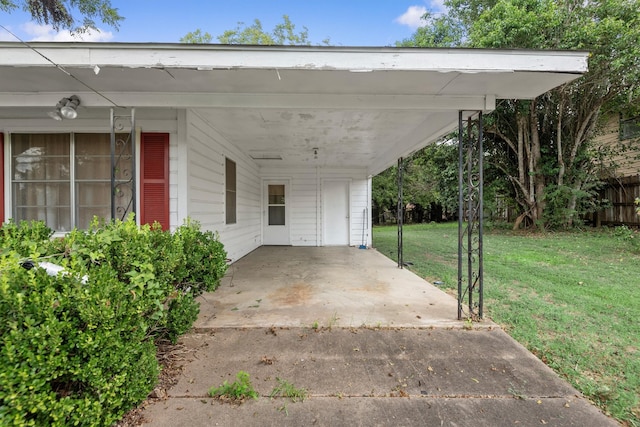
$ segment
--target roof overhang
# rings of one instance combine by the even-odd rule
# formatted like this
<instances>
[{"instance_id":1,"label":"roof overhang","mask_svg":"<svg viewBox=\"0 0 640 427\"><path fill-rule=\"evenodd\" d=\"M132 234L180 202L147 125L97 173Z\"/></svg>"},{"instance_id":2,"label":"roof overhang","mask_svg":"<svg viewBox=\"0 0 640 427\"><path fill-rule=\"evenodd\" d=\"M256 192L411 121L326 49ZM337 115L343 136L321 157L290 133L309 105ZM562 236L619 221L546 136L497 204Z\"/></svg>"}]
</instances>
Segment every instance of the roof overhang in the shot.
<instances>
[{"instance_id":1,"label":"roof overhang","mask_svg":"<svg viewBox=\"0 0 640 427\"><path fill-rule=\"evenodd\" d=\"M156 44L31 43L0 43L0 125L6 119L46 113L60 98L75 94L81 98L80 110L119 107L189 109L205 120L222 135L261 165L364 167L371 174L379 173L400 158L436 140L456 128L459 110L488 112L494 109L498 99L530 99L578 77L587 71L587 52L566 51L337 47L288 47ZM312 153L316 147L319 153L316 160Z\"/></svg>"}]
</instances>

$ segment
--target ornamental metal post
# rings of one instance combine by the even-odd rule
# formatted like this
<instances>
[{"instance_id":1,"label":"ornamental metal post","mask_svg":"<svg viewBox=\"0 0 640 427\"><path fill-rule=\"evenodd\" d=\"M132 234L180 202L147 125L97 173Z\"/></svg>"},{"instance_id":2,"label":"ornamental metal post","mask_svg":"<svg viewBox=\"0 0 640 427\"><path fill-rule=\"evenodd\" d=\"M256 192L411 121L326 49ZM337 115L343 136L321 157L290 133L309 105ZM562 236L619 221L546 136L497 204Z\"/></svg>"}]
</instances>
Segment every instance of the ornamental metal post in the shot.
<instances>
[{"instance_id":1,"label":"ornamental metal post","mask_svg":"<svg viewBox=\"0 0 640 427\"><path fill-rule=\"evenodd\" d=\"M459 111L459 189L458 200L459 204L458 219L458 319L469 318L474 321L483 318L483 129L482 112L467 112L468 116L465 124L464 111Z\"/></svg>"},{"instance_id":2,"label":"ornamental metal post","mask_svg":"<svg viewBox=\"0 0 640 427\"><path fill-rule=\"evenodd\" d=\"M110 108L111 138L110 154L111 160L111 219L125 220L130 213L137 214L136 203L136 166L135 117L135 109L131 109L130 114L115 114L114 109Z\"/></svg>"},{"instance_id":3,"label":"ornamental metal post","mask_svg":"<svg viewBox=\"0 0 640 427\"><path fill-rule=\"evenodd\" d=\"M397 241L398 249L398 267L402 269L404 265L403 258L403 215L404 211L403 206L403 176L404 172L403 163L403 159L402 157L398 159L397 168L397 183L398 187L397 210Z\"/></svg>"}]
</instances>

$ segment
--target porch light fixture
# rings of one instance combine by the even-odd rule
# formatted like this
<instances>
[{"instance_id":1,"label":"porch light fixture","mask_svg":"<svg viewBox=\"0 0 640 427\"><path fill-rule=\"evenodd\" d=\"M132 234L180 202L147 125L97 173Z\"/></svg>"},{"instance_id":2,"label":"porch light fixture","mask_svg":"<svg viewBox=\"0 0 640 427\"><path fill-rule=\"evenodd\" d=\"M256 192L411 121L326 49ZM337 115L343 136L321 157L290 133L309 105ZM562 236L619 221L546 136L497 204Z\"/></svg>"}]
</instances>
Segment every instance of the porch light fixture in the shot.
<instances>
[{"instance_id":1,"label":"porch light fixture","mask_svg":"<svg viewBox=\"0 0 640 427\"><path fill-rule=\"evenodd\" d=\"M313 148L314 159L317 160L318 158L318 148Z\"/></svg>"},{"instance_id":2,"label":"porch light fixture","mask_svg":"<svg viewBox=\"0 0 640 427\"><path fill-rule=\"evenodd\" d=\"M60 121L64 119L75 119L77 116L77 108L80 104L80 99L75 95L70 96L72 97L66 98L62 98L56 105L55 110L48 112L48 116L55 120Z\"/></svg>"},{"instance_id":3,"label":"porch light fixture","mask_svg":"<svg viewBox=\"0 0 640 427\"><path fill-rule=\"evenodd\" d=\"M77 116L77 107L79 106L80 102L79 98L75 95L73 95L69 98L64 99L65 105L59 110L62 116L67 119L75 119Z\"/></svg>"}]
</instances>

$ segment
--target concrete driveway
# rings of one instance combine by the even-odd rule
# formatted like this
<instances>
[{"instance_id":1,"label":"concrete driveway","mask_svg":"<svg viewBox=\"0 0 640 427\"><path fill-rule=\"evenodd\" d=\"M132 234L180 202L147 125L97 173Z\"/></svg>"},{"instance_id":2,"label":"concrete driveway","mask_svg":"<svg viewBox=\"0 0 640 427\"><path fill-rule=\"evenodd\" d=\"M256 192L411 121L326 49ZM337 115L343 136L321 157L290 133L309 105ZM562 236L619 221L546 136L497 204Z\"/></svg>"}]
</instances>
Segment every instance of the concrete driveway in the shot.
<instances>
[{"instance_id":1,"label":"concrete driveway","mask_svg":"<svg viewBox=\"0 0 640 427\"><path fill-rule=\"evenodd\" d=\"M232 265L218 291L203 296L200 316L193 332L183 337L184 358L182 375L165 399L157 399L146 407L143 414L149 426L539 426L615 426L619 424L600 412L567 383L489 320L470 329L456 319L457 305L455 299L406 270L397 269L395 263L374 250L340 247L315 248L262 247ZM210 398L206 391L227 381L233 382L238 371L247 371L260 398L237 405ZM283 380L308 393L302 403L280 395L270 397L275 387Z\"/></svg>"},{"instance_id":2,"label":"concrete driveway","mask_svg":"<svg viewBox=\"0 0 640 427\"><path fill-rule=\"evenodd\" d=\"M296 327L313 326L355 327L366 326L402 327L459 326L456 300L407 270L397 268L396 263L374 250L349 247L293 247L263 246L232 265L218 290L202 297L200 317L195 328L262 327Z\"/></svg>"}]
</instances>

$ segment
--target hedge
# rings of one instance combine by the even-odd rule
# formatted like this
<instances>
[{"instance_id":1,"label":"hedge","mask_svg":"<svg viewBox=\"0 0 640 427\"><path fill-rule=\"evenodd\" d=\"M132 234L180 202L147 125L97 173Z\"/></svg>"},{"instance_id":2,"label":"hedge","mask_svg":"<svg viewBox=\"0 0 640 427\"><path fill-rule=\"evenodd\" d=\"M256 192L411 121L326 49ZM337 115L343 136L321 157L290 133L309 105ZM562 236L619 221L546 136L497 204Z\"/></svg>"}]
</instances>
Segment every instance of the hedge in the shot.
<instances>
[{"instance_id":1,"label":"hedge","mask_svg":"<svg viewBox=\"0 0 640 427\"><path fill-rule=\"evenodd\" d=\"M156 227L138 226L131 217L127 221L101 222L95 219L89 230L74 230L62 239L51 238L52 232L42 223L5 223L0 231L0 321L4 326L0 331L0 425L32 426L51 425L107 426L112 424L145 398L154 387L159 373L155 343L162 339L175 340L192 326L198 313L197 295L216 288L226 269L226 252L215 234L201 231L198 223L189 221L172 233ZM40 264L44 262L50 262L64 267L64 271L52 277Z\"/></svg>"}]
</instances>

